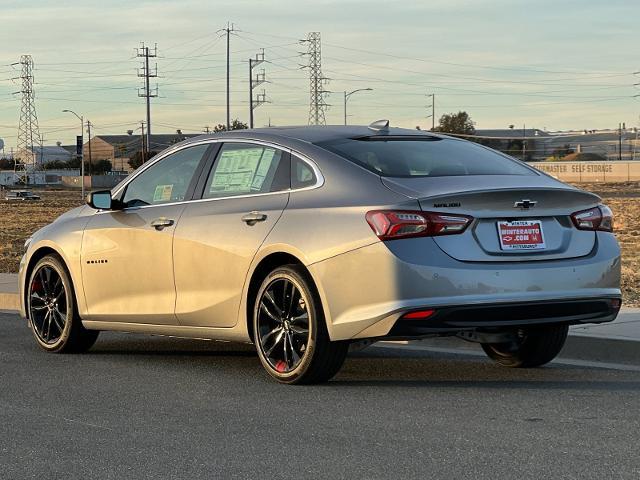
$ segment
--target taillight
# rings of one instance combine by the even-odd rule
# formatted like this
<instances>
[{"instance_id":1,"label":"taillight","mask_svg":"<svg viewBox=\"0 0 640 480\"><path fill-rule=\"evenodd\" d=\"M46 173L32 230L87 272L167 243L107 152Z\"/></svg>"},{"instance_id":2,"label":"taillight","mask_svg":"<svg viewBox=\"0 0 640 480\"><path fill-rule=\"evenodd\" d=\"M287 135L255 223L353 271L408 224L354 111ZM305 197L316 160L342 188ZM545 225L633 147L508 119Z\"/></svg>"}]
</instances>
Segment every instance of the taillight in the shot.
<instances>
[{"instance_id":1,"label":"taillight","mask_svg":"<svg viewBox=\"0 0 640 480\"><path fill-rule=\"evenodd\" d=\"M577 229L583 230L613 232L613 214L610 208L605 205L600 205L600 206L574 213L570 216Z\"/></svg>"},{"instance_id":2,"label":"taillight","mask_svg":"<svg viewBox=\"0 0 640 480\"><path fill-rule=\"evenodd\" d=\"M472 221L472 217L461 215L456 215L432 212L410 211L375 210L366 213L366 219L374 233L382 240L415 237L449 235L462 233Z\"/></svg>"}]
</instances>

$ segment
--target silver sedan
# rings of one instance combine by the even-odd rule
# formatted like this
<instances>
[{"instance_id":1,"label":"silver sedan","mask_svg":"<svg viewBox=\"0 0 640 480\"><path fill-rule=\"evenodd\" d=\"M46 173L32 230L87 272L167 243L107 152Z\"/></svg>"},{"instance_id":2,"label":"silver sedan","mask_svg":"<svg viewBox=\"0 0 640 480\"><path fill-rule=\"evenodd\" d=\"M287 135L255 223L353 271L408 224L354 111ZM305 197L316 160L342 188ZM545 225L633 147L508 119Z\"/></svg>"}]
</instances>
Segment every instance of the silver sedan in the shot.
<instances>
[{"instance_id":1,"label":"silver sedan","mask_svg":"<svg viewBox=\"0 0 640 480\"><path fill-rule=\"evenodd\" d=\"M52 352L86 351L95 343L99 331L112 330L254 343L263 366L269 374L282 383L309 383L326 381L338 372L350 348L380 340L454 336L480 343L489 357L507 367L535 367L551 361L564 345L569 324L613 321L620 307L620 251L613 233L613 215L597 196L569 186L510 157L477 144L432 133L392 128L383 121L367 127L298 127L249 130L197 137L169 148L137 170L111 191L92 192L85 206L70 211L31 236L20 269L22 310L40 347Z\"/></svg>"}]
</instances>

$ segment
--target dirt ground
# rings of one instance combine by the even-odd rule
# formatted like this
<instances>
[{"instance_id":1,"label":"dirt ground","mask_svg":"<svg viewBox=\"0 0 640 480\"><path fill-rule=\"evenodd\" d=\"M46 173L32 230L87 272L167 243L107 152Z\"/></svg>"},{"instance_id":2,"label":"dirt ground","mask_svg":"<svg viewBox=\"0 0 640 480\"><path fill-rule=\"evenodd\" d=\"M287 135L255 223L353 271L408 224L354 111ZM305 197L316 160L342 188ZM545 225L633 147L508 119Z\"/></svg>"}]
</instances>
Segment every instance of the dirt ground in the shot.
<instances>
[{"instance_id":1,"label":"dirt ground","mask_svg":"<svg viewBox=\"0 0 640 480\"><path fill-rule=\"evenodd\" d=\"M22 254L25 239L33 232L52 221L67 210L82 204L80 192L74 191L52 191L41 191L42 201L36 202L8 202L0 199L0 272L17 272L20 258ZM625 305L640 307L640 182L616 184L580 184L576 186L585 190L591 191L601 196L606 204L614 211L616 235L622 247L622 286Z\"/></svg>"}]
</instances>

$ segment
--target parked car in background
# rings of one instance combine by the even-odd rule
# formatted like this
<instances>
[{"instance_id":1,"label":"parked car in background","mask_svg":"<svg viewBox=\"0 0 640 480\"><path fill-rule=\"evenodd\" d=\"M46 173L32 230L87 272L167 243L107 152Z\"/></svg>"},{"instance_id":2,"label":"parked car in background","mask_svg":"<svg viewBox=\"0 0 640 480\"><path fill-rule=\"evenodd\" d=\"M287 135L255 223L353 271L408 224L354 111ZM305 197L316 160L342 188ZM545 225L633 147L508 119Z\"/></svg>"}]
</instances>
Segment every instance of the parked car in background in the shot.
<instances>
[{"instance_id":1,"label":"parked car in background","mask_svg":"<svg viewBox=\"0 0 640 480\"><path fill-rule=\"evenodd\" d=\"M33 201L40 200L40 196L36 194L29 190L9 190L5 195L5 199L11 201Z\"/></svg>"},{"instance_id":2,"label":"parked car in background","mask_svg":"<svg viewBox=\"0 0 640 480\"><path fill-rule=\"evenodd\" d=\"M70 211L32 236L20 265L21 313L27 318L38 345L50 352L83 351L91 347L102 329L254 343L265 370L281 383L309 383L326 381L338 372L351 345L390 339L457 336L480 344L488 356L504 367L536 367L551 361L563 348L569 325L614 321L621 305L619 248L613 232L613 215L597 196L565 184L513 158L474 143L434 133L388 127L388 121L367 126L314 126L244 130L193 138L169 148L145 164L114 189L90 193L86 205Z\"/></svg>"}]
</instances>

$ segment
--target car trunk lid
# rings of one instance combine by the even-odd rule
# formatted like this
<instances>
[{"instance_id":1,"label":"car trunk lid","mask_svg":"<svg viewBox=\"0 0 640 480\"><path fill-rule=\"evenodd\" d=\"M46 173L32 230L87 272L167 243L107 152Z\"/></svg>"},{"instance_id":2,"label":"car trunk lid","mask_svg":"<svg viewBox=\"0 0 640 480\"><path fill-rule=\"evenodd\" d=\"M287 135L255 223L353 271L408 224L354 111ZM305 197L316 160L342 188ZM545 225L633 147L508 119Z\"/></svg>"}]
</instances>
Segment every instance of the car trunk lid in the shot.
<instances>
[{"instance_id":1,"label":"car trunk lid","mask_svg":"<svg viewBox=\"0 0 640 480\"><path fill-rule=\"evenodd\" d=\"M503 262L547 260L581 257L589 254L595 248L596 232L578 230L573 226L570 216L574 212L590 208L600 203L599 197L542 176L496 175L492 176L461 176L441 177L383 178L383 183L392 190L418 199L422 210L474 216L474 222L461 234L434 237L435 243L446 253L457 260L468 261ZM505 240L509 233L525 233L523 248L510 247ZM528 235L533 229L541 229L543 243L533 243Z\"/></svg>"}]
</instances>

